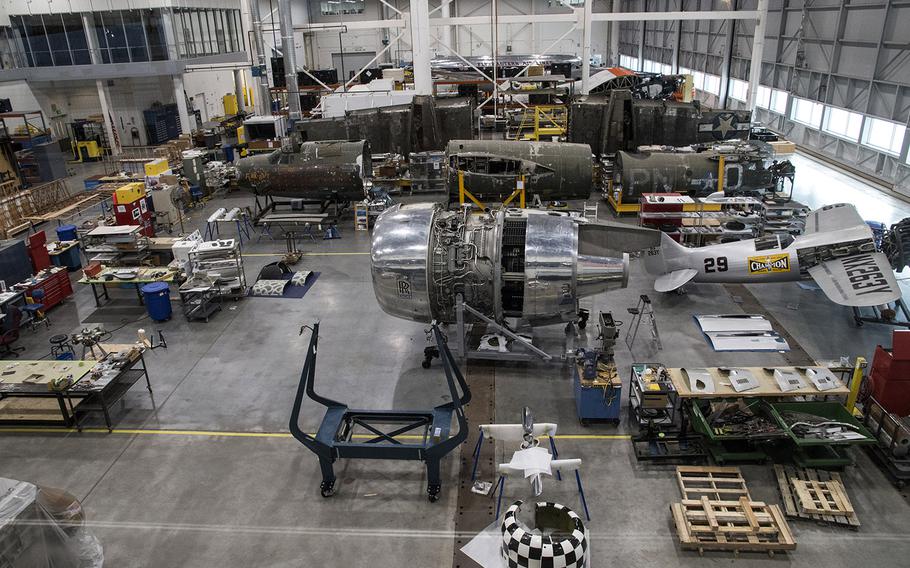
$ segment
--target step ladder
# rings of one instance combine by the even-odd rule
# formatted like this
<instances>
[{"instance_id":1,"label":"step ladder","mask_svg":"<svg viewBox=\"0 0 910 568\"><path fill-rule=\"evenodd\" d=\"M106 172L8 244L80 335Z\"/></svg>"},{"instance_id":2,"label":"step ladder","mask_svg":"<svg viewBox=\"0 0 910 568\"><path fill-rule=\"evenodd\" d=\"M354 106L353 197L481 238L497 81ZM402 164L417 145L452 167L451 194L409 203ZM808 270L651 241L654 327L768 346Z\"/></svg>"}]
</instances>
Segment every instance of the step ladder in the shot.
<instances>
[{"instance_id":1,"label":"step ladder","mask_svg":"<svg viewBox=\"0 0 910 568\"><path fill-rule=\"evenodd\" d=\"M628 313L633 316L626 333L625 340L627 346L632 352L632 346L636 339L643 318L647 318L647 325L649 326L652 339L656 344L658 350L662 350L662 345L650 298L646 295L642 294L636 307L627 309Z\"/></svg>"}]
</instances>

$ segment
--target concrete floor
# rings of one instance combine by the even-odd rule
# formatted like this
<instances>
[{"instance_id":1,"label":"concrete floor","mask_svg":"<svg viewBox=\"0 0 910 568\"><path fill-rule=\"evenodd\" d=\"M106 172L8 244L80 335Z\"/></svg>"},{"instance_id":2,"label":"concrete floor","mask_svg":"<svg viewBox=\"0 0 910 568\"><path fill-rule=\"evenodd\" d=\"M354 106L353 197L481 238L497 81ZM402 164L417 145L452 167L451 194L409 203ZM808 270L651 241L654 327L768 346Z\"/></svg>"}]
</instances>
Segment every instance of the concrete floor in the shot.
<instances>
[{"instance_id":1,"label":"concrete floor","mask_svg":"<svg viewBox=\"0 0 910 568\"><path fill-rule=\"evenodd\" d=\"M330 500L320 498L317 459L288 435L288 420L308 338L297 336L300 325L322 320L317 387L321 394L366 408L423 408L447 399L438 366L428 372L420 367L426 327L384 315L373 297L369 273L369 236L345 225L342 239L303 245L307 254L299 266L322 274L304 299L246 298L216 314L209 323L187 323L174 302L175 317L167 323L127 322L113 340L132 341L138 328L164 331L170 347L147 354L155 398L137 386L127 396L114 433L99 430L83 433L36 429L0 434L0 475L67 489L83 501L90 524L104 546L108 566L276 566L450 566L453 552L457 458L444 460L442 500L432 505L426 501L424 468L412 462L340 462L338 494ZM496 419L501 422L518 422L522 406L529 405L538 421L558 422L560 434L584 436L557 440L562 457L583 457L595 566L729 565L733 555L715 552L704 557L678 549L668 504L680 498L671 467L637 464L630 450L626 425L582 428L576 419L569 371L561 365L513 364L496 367ZM795 553L773 557L747 554L736 560L738 567L765 564L838 567L907 565L910 506L863 452L854 453L858 464L845 472L847 486L863 526L857 532L792 521L799 546ZM641 293L651 292L665 347L661 352L641 340L631 354L621 341L616 356L625 385L632 361L661 361L668 365L781 365L784 359L777 354L713 353L692 321L692 314L741 312L723 285L696 285L685 296L653 294L650 279L635 262L629 288L586 300L585 308L613 311L620 320ZM749 287L763 305L817 359L859 354L871 359L875 344L890 344L890 328L877 325L855 328L849 310L831 303L819 293L784 284ZM866 216L890 222L910 214L910 206L802 156L797 156L797 199L815 205L844 201L855 203ZM38 358L48 354L50 334L76 331L95 307L89 290L78 285L76 297L51 311L52 328L24 333L25 358ZM280 257L285 243L264 240L245 245L247 274L251 283L261 266ZM753 497L779 503L770 466L743 466ZM573 482L547 479L544 497L580 509ZM319 407L305 404L303 429L312 431L322 418ZM507 484L506 501L531 497L527 486L517 481ZM543 344L561 344L561 325L538 331ZM249 196L232 195L207 207L250 204ZM206 211L192 215L191 224L203 225ZM513 448L499 448L501 462Z\"/></svg>"}]
</instances>

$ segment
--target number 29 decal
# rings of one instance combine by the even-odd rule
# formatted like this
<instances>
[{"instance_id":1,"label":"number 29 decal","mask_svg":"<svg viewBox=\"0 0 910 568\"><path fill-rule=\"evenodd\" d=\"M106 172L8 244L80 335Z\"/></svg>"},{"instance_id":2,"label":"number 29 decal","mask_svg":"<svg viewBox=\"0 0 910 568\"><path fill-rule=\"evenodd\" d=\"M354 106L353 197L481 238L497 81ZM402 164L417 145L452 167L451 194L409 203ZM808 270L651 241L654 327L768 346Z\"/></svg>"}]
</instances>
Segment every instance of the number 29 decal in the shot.
<instances>
[{"instance_id":1,"label":"number 29 decal","mask_svg":"<svg viewBox=\"0 0 910 568\"><path fill-rule=\"evenodd\" d=\"M728 270L728 261L726 256L722 256L714 258L710 257L704 259L704 273L725 272Z\"/></svg>"}]
</instances>

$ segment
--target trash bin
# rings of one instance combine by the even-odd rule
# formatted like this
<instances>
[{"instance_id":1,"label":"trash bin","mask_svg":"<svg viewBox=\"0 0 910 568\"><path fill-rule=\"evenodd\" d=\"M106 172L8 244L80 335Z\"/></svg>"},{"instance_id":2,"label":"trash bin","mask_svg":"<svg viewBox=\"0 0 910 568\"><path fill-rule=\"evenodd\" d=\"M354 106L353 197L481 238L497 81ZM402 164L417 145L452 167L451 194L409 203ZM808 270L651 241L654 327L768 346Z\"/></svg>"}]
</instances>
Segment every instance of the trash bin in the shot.
<instances>
[{"instance_id":1,"label":"trash bin","mask_svg":"<svg viewBox=\"0 0 910 568\"><path fill-rule=\"evenodd\" d=\"M152 320L157 321L165 321L170 319L172 314L169 292L169 285L165 282L154 282L142 286L141 290L148 313Z\"/></svg>"},{"instance_id":2,"label":"trash bin","mask_svg":"<svg viewBox=\"0 0 910 568\"><path fill-rule=\"evenodd\" d=\"M63 241L73 241L77 240L77 227L74 225L60 225L56 230L58 240Z\"/></svg>"},{"instance_id":3,"label":"trash bin","mask_svg":"<svg viewBox=\"0 0 910 568\"><path fill-rule=\"evenodd\" d=\"M226 162L231 163L234 161L234 147L228 144L224 144L222 148L224 153L225 159Z\"/></svg>"}]
</instances>

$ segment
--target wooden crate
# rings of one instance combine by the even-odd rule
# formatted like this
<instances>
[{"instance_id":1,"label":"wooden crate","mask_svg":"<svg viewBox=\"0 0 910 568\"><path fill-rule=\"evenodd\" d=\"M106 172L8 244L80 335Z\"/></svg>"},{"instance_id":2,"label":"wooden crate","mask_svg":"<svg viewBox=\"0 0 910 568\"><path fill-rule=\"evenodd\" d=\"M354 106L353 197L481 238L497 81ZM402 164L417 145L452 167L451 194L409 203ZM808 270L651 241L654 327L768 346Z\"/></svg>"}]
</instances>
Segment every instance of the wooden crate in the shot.
<instances>
[{"instance_id":1,"label":"wooden crate","mask_svg":"<svg viewBox=\"0 0 910 568\"><path fill-rule=\"evenodd\" d=\"M691 499L698 499L703 496L716 500L737 500L741 497L751 498L744 479L739 468L731 467L677 466L676 471L678 484L684 500Z\"/></svg>"},{"instance_id":2,"label":"wooden crate","mask_svg":"<svg viewBox=\"0 0 910 568\"><path fill-rule=\"evenodd\" d=\"M827 514L811 513L803 510L793 487L793 481L816 481L823 482L834 481L839 482L846 496L846 489L839 473L822 470L809 469L777 464L774 467L779 489L783 502L783 510L787 517L804 519L841 526L845 526L856 529L860 526L860 522L854 510L852 515L840 514Z\"/></svg>"},{"instance_id":3,"label":"wooden crate","mask_svg":"<svg viewBox=\"0 0 910 568\"><path fill-rule=\"evenodd\" d=\"M776 551L787 551L796 549L796 541L779 507L741 497L737 500L710 500L704 496L698 500L686 500L670 505L682 549L697 550L701 555L706 550L724 550L736 553L747 551L765 552L772 556Z\"/></svg>"}]
</instances>

